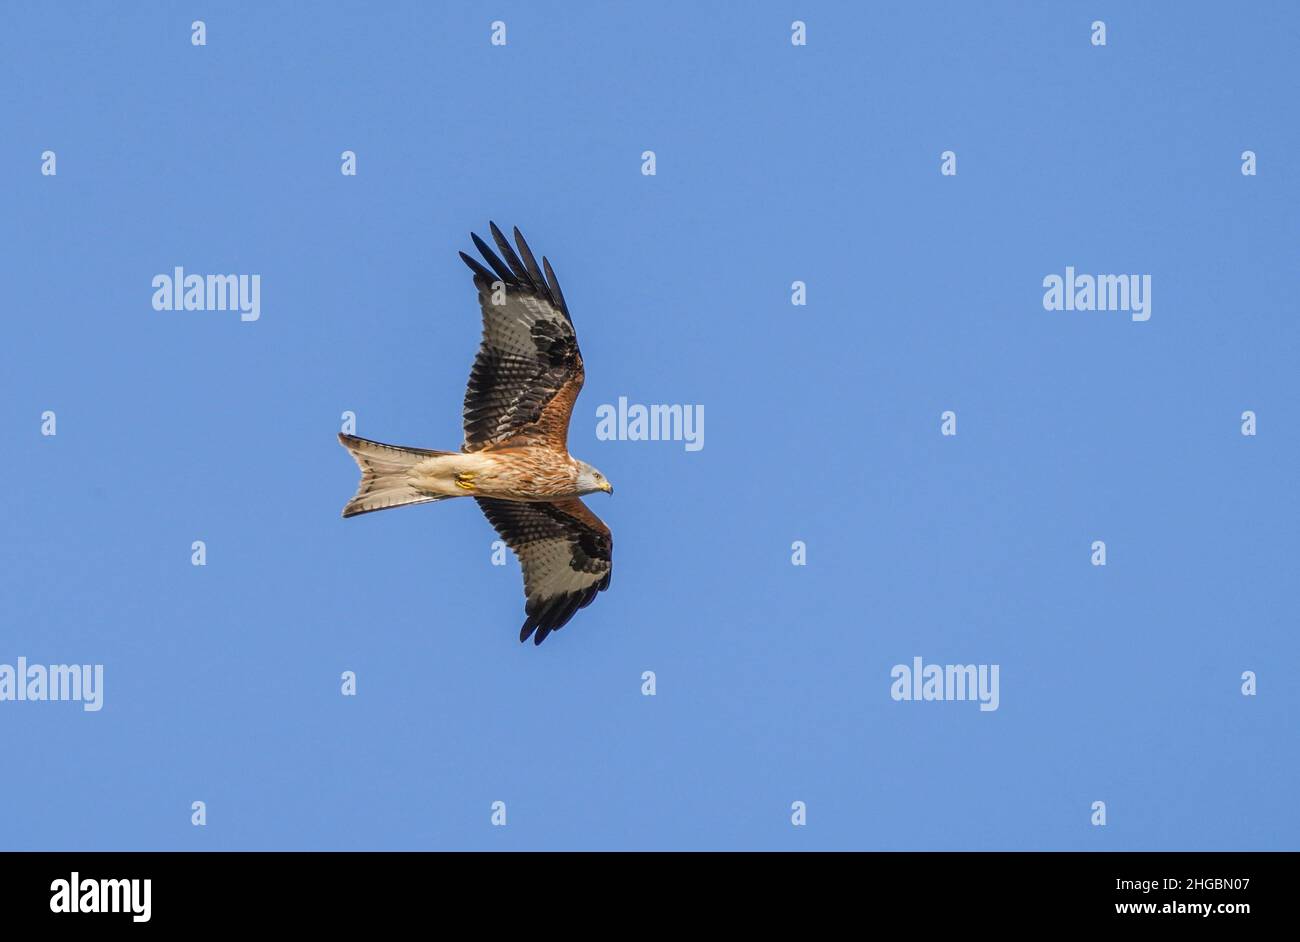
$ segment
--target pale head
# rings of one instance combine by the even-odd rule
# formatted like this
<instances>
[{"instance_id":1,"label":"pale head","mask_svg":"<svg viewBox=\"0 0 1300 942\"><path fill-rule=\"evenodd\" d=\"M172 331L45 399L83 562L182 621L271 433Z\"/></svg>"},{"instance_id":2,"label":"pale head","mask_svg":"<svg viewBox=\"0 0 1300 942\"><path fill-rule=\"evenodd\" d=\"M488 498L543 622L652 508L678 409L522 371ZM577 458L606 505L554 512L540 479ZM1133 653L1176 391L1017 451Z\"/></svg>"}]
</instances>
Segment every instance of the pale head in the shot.
<instances>
[{"instance_id":1,"label":"pale head","mask_svg":"<svg viewBox=\"0 0 1300 942\"><path fill-rule=\"evenodd\" d=\"M575 464L577 468L577 487L579 496L596 492L613 493L612 485L602 473L587 463L575 459Z\"/></svg>"}]
</instances>

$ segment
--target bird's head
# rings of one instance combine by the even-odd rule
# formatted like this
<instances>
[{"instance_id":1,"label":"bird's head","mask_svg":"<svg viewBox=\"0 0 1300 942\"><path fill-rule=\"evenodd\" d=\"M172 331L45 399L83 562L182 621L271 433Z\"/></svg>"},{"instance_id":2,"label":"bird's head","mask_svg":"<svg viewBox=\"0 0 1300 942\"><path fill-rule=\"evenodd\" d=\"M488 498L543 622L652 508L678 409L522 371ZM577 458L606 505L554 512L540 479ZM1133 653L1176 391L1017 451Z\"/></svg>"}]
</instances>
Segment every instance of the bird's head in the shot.
<instances>
[{"instance_id":1,"label":"bird's head","mask_svg":"<svg viewBox=\"0 0 1300 942\"><path fill-rule=\"evenodd\" d=\"M579 461L577 462L578 470L577 482L579 494L583 495L596 492L613 493L612 485L602 473L587 463Z\"/></svg>"}]
</instances>

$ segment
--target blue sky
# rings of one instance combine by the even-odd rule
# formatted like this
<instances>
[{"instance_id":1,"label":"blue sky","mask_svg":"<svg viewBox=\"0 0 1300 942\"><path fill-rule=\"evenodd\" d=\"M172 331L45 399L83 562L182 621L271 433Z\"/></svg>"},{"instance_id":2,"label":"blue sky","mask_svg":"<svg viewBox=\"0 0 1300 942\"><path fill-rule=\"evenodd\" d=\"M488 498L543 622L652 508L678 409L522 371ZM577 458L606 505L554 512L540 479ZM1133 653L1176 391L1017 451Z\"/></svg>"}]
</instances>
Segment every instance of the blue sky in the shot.
<instances>
[{"instance_id":1,"label":"blue sky","mask_svg":"<svg viewBox=\"0 0 1300 942\"><path fill-rule=\"evenodd\" d=\"M5 431L0 662L104 664L104 709L91 714L73 703L0 703L4 779L0 847L26 849L1296 849L1297 825L1296 378L1297 10L1289 5L1069 3L917 4L338 4L217 4L7 5L0 31L5 317L0 425ZM347 409L364 437L438 449L460 445L460 402L480 331L473 287L457 253L491 220L518 227L559 272L588 367L569 446L610 476L617 493L589 500L615 533L613 587L540 648L517 643L523 600L517 564L491 566L492 530L468 500L339 519L357 470L334 438ZM152 309L152 277L173 270L261 274L261 316ZM1065 270L1151 275L1153 316L1044 310L1042 279ZM619 400L703 405L706 445L596 440L596 408ZM1000 704L892 701L890 668L919 656L928 663L1000 665ZM957 176L939 174L942 151L957 153ZM341 151L357 153L357 176L340 174ZM1106 21L1107 45L1089 43L1091 21ZM1258 435L1240 435L1242 411L1257 413ZM1090 565L1092 541L1106 541L1107 566ZM807 21L807 46L789 42L794 19ZM358 696L339 695L345 670L357 673ZM1257 672L1258 696L1241 695L1242 672ZM207 543L207 566L191 566L192 541ZM943 411L957 413L957 436L939 434ZM207 826L191 826L191 802L206 802ZM508 826L491 826L492 802L506 802ZM806 802L807 826L791 826L791 802ZM507 46L488 42L495 19L507 23ZM807 306L790 304L792 281L807 283ZM1239 172L1245 149L1257 152L1258 175ZM43 151L57 153L57 176L40 174ZM196 18L206 21L207 46L190 45ZM1106 826L1090 824L1092 802L1106 802Z\"/></svg>"}]
</instances>

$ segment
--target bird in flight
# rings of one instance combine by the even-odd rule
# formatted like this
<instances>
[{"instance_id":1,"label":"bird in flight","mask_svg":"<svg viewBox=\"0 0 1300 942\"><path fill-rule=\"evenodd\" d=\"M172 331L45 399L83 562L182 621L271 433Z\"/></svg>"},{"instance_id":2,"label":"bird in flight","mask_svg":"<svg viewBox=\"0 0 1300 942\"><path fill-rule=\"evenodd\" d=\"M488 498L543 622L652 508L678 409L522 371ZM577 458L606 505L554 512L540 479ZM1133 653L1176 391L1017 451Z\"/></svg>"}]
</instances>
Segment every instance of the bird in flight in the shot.
<instances>
[{"instance_id":1,"label":"bird in flight","mask_svg":"<svg viewBox=\"0 0 1300 942\"><path fill-rule=\"evenodd\" d=\"M362 470L357 493L342 510L344 518L405 505L473 496L498 534L519 558L524 579L526 617L520 632L521 643L531 636L538 645L611 584L612 538L609 528L580 500L583 495L614 490L600 471L567 453L567 434L574 403L584 382L584 367L571 318L552 267L544 256L541 269L518 228L513 229L518 254L493 222L489 226L500 257L475 233L470 236L487 265L461 251L460 256L471 269L482 313L482 340L470 374L463 407L464 443L458 453L393 446L340 433L339 438Z\"/></svg>"}]
</instances>

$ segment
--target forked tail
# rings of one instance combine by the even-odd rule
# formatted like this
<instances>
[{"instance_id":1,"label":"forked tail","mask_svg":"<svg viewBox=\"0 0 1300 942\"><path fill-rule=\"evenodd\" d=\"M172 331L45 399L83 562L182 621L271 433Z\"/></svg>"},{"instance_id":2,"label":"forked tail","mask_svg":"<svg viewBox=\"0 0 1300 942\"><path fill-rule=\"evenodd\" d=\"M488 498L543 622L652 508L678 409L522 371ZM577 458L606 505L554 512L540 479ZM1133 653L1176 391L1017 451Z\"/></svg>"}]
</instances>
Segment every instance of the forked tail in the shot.
<instances>
[{"instance_id":1,"label":"forked tail","mask_svg":"<svg viewBox=\"0 0 1300 942\"><path fill-rule=\"evenodd\" d=\"M456 453L394 446L340 433L338 439L356 461L362 473L356 494L343 509L342 514L344 518L405 505L443 500L449 495L432 494L418 489L410 483L409 472L419 463L430 457L455 454Z\"/></svg>"}]
</instances>

